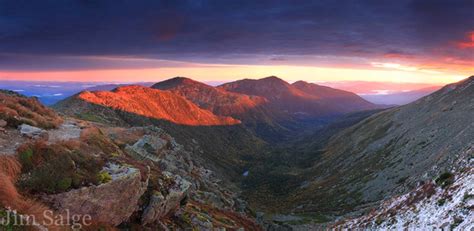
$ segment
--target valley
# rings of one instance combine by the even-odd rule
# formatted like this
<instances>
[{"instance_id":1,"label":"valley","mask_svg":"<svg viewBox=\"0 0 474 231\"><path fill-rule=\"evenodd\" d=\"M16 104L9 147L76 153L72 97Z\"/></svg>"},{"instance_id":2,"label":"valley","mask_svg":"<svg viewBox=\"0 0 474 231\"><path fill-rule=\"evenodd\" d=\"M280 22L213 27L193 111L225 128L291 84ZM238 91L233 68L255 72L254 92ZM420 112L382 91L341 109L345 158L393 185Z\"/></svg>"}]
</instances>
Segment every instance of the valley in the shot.
<instances>
[{"instance_id":1,"label":"valley","mask_svg":"<svg viewBox=\"0 0 474 231\"><path fill-rule=\"evenodd\" d=\"M429 230L474 231L474 0L415 0L375 1L371 0L235 1L190 0L182 1L156 0L112 1L77 0L70 1L0 0L0 231L337 231L341 230L408 231Z\"/></svg>"},{"instance_id":2,"label":"valley","mask_svg":"<svg viewBox=\"0 0 474 231\"><path fill-rule=\"evenodd\" d=\"M369 103L353 93L300 81L290 85L276 76L257 80L243 80L214 87L180 76L150 86L120 86L110 91L104 90L80 92L54 105L53 110L43 106L37 100L9 91L2 91L0 95L4 106L0 110L0 119L4 122L2 140L16 140L17 144L1 143L4 150L2 157L22 166L21 172L9 170L12 164L3 166L0 173L10 175L7 182L16 194L10 197L23 197L40 202L42 206L35 211L15 201L0 200L27 215L51 208L59 214L69 208L80 214L94 213L95 227L143 227L151 229L226 228L297 230L327 229L333 227L390 227L413 215L387 216L387 200L400 201L396 214L409 211L402 202L413 195L417 198L415 203L427 203L429 196L434 195L440 200L449 200L449 192L461 195L458 189L471 184L473 149L473 111L474 77L447 86L434 93L406 106L389 108ZM472 218L471 201L472 188L461 191L468 198L452 205L465 212L454 215L445 214L447 222L466 228ZM95 191L114 199L108 206L128 205L117 212L92 202L95 200L108 200ZM449 174L449 183L441 183L442 174ZM425 194L426 187L433 191ZM57 169L47 173L48 168Z\"/></svg>"}]
</instances>

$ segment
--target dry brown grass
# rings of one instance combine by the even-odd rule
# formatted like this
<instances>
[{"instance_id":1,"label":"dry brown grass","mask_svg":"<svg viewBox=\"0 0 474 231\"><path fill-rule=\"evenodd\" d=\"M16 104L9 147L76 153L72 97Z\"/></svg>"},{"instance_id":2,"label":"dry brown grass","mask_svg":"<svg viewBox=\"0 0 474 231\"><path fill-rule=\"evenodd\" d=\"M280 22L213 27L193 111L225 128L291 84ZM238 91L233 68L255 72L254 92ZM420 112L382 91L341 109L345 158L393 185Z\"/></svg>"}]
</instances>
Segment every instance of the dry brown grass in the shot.
<instances>
[{"instance_id":1,"label":"dry brown grass","mask_svg":"<svg viewBox=\"0 0 474 231\"><path fill-rule=\"evenodd\" d=\"M24 123L42 128L47 129L57 128L63 121L54 111L48 108L43 105L35 98L29 98L16 94L10 92L0 91L0 119L7 121L9 127L16 127Z\"/></svg>"},{"instance_id":2,"label":"dry brown grass","mask_svg":"<svg viewBox=\"0 0 474 231\"><path fill-rule=\"evenodd\" d=\"M21 166L17 159L13 156L0 155L0 173L4 173L6 178L7 177L13 181L15 181L21 172Z\"/></svg>"},{"instance_id":3,"label":"dry brown grass","mask_svg":"<svg viewBox=\"0 0 474 231\"><path fill-rule=\"evenodd\" d=\"M35 217L37 222L41 224L45 224L46 219L44 216L44 211L50 210L48 207L34 200L25 197L19 193L15 185L15 182L19 175L21 171L21 166L15 157L7 156L0 156L0 206L10 208L17 211L21 214L27 215ZM52 227L46 227L50 230L66 230L69 228L63 227L64 228L51 226Z\"/></svg>"}]
</instances>

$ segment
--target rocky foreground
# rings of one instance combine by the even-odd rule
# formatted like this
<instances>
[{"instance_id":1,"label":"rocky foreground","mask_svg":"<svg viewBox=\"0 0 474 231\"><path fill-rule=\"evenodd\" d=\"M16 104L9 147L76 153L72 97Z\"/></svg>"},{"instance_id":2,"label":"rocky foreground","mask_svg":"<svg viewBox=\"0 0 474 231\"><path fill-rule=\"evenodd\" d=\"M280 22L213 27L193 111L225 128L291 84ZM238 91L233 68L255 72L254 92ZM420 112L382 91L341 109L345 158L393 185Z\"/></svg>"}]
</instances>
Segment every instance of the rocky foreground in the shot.
<instances>
[{"instance_id":1,"label":"rocky foreground","mask_svg":"<svg viewBox=\"0 0 474 231\"><path fill-rule=\"evenodd\" d=\"M260 230L260 226L247 215L249 211L244 202L238 199L238 190L223 185L213 172L200 166L187 150L163 130L155 126L126 128L112 127L70 118L61 118L52 111L43 107L35 100L7 92L0 94L1 100L8 100L7 108L3 106L0 111L2 153L0 157L0 174L3 182L0 192L0 204L3 208L0 216L4 216L7 208L17 210L19 217L30 215L39 216L37 224L29 228L37 229L68 230L68 226L43 225L41 217L44 211L54 211L55 215L78 214L91 216L93 223L89 229L112 228L151 230L178 230L197 229L201 230L230 229ZM22 115L12 114L8 108L21 107ZM19 102L29 102L18 105L13 104ZM48 116L55 120L42 119Z\"/></svg>"}]
</instances>

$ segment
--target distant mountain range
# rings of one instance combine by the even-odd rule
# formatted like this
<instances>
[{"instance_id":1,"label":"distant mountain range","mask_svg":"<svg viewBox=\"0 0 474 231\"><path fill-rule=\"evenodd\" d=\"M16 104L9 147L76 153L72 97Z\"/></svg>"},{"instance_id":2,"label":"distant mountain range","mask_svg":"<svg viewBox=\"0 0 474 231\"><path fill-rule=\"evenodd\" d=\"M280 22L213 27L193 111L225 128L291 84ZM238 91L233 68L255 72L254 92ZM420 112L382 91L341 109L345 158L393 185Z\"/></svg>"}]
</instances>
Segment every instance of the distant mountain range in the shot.
<instances>
[{"instance_id":1,"label":"distant mountain range","mask_svg":"<svg viewBox=\"0 0 474 231\"><path fill-rule=\"evenodd\" d=\"M339 82L324 82L323 85L356 93L365 99L375 104L396 105L404 105L416 101L416 100L434 92L442 87L441 85L421 83L376 82L362 81L343 81Z\"/></svg>"},{"instance_id":2,"label":"distant mountain range","mask_svg":"<svg viewBox=\"0 0 474 231\"><path fill-rule=\"evenodd\" d=\"M367 110L377 108L377 106L367 101L352 93L340 90L299 81L292 85L274 76L269 77L257 80L246 79L224 84L218 87L228 91L251 95L255 95L264 97L268 100L271 107L276 109L285 111L293 115L298 115L303 117L326 116L345 113L361 110Z\"/></svg>"},{"instance_id":3,"label":"distant mountain range","mask_svg":"<svg viewBox=\"0 0 474 231\"><path fill-rule=\"evenodd\" d=\"M442 87L440 86L432 86L434 87L420 88L422 89L404 91L380 93L376 94L361 94L361 97L369 101L377 104L396 105L404 105L415 101L436 91Z\"/></svg>"},{"instance_id":4,"label":"distant mountain range","mask_svg":"<svg viewBox=\"0 0 474 231\"><path fill-rule=\"evenodd\" d=\"M376 109L381 107L365 100L353 93L300 81L294 84L290 84L277 77L273 76L256 80L246 79L225 84L215 87L184 77L177 77L154 84L150 87L126 86L120 86L109 92L107 91L118 85L107 85L95 87L89 90L99 89L103 91L85 91L63 101L58 104L64 111L78 110L80 102L85 102L95 104L170 122L186 125L229 125L241 122L259 136L268 141L280 140L289 135L292 131L296 132L305 127L301 121L307 121L312 127L324 122L313 122L322 119L329 121L330 117L339 116L351 112ZM75 106L67 105L75 101Z\"/></svg>"},{"instance_id":5,"label":"distant mountain range","mask_svg":"<svg viewBox=\"0 0 474 231\"><path fill-rule=\"evenodd\" d=\"M413 101L440 88L440 86L435 86L427 84L404 84L400 83L368 82L324 82L322 85L355 93L371 103L385 105L402 105ZM28 81L0 80L0 88L18 92L28 96L35 96L43 103L47 105L53 105L59 101L82 91L90 91L105 90L109 91L121 86L137 85L149 87L156 83L152 82L122 83L109 83L87 82L56 82L34 81ZM222 81L210 81L204 83L207 85L218 86L226 83Z\"/></svg>"}]
</instances>

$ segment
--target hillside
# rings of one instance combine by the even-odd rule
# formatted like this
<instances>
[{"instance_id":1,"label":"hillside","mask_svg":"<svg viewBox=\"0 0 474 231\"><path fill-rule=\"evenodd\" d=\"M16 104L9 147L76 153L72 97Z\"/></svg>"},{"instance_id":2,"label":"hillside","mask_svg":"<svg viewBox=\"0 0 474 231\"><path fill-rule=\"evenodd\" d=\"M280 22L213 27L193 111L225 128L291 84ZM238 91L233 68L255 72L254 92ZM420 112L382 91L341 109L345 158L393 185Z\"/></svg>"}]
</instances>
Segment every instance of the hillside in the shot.
<instances>
[{"instance_id":1,"label":"hillside","mask_svg":"<svg viewBox=\"0 0 474 231\"><path fill-rule=\"evenodd\" d=\"M474 227L474 216L472 212L474 204L474 175L472 164L466 162L461 170L455 174L445 175L449 178L438 178L433 182L429 181L421 184L412 191L408 193L385 200L381 204L377 209L372 211L366 215L351 219L343 220L337 223L334 228L345 229L383 229L396 230L405 229L414 230L428 227L439 230L472 230Z\"/></svg>"},{"instance_id":2,"label":"hillside","mask_svg":"<svg viewBox=\"0 0 474 231\"><path fill-rule=\"evenodd\" d=\"M297 214L324 214L329 217L344 214L351 211L363 211L374 206L382 199L410 192L422 182L430 182L448 172L459 172L473 156L474 122L472 115L474 111L474 76L458 83L448 85L438 91L411 104L380 112L337 134L330 139L327 145L319 150L314 150L314 164L303 169L292 169L291 173L281 175L280 180L275 179L279 186L288 189L280 194L272 194L272 183L264 187L256 186L258 194L248 200L270 211L291 211ZM275 196L272 200L261 196L263 192ZM281 201L276 205L271 202L276 200Z\"/></svg>"},{"instance_id":3,"label":"hillside","mask_svg":"<svg viewBox=\"0 0 474 231\"><path fill-rule=\"evenodd\" d=\"M30 98L19 94L12 91L0 90L0 119L5 123L2 127L6 127L6 126L15 128L22 124L26 124L43 128L48 129L52 128L56 128L62 123L62 119L52 110L46 107L39 102L36 98L32 97Z\"/></svg>"},{"instance_id":4,"label":"hillside","mask_svg":"<svg viewBox=\"0 0 474 231\"><path fill-rule=\"evenodd\" d=\"M86 91L80 93L67 100L70 102L75 100L84 101L90 103L128 112L143 116L161 120L169 121L173 123L186 125L199 126L224 125L231 125L240 123L241 122L230 117L224 117L215 115L211 112L200 108L188 100L180 96L170 92L157 90L140 86L127 86L117 88L112 91L98 91L92 92ZM69 104L63 108L66 110L76 110L79 105L74 106Z\"/></svg>"}]
</instances>

